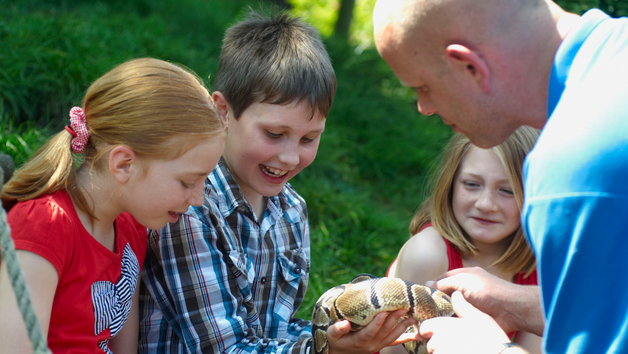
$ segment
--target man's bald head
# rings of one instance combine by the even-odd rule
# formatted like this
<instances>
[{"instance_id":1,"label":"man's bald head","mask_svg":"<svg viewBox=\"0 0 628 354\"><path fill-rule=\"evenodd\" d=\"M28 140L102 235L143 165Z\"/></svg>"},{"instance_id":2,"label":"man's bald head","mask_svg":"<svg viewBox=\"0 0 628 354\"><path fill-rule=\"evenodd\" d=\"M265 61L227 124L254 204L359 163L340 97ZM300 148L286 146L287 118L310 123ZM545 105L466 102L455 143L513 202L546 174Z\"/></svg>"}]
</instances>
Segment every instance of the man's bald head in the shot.
<instances>
[{"instance_id":1,"label":"man's bald head","mask_svg":"<svg viewBox=\"0 0 628 354\"><path fill-rule=\"evenodd\" d=\"M416 39L416 34L422 31L419 29L425 28L430 16L426 16L441 0L428 1L410 0L380 0L376 2L373 14L373 20L375 40L376 45L380 51L384 51L391 49L395 50L412 39Z\"/></svg>"},{"instance_id":2,"label":"man's bald head","mask_svg":"<svg viewBox=\"0 0 628 354\"><path fill-rule=\"evenodd\" d=\"M541 128L547 118L547 97L539 93L546 92L554 55L565 32L560 30L559 21L566 12L550 0L378 0L373 14L375 43L381 56L405 85L416 89L418 110L427 115L438 113L446 124L468 136L474 144L483 147L493 146L503 142L520 124Z\"/></svg>"},{"instance_id":3,"label":"man's bald head","mask_svg":"<svg viewBox=\"0 0 628 354\"><path fill-rule=\"evenodd\" d=\"M378 0L374 8L373 19L375 40L378 50L382 51L400 46L406 43L421 47L431 44L441 47L456 42L471 46L480 46L491 42L499 45L512 29L528 23L527 12L544 3L543 0L390 0ZM439 48L429 48L434 51Z\"/></svg>"}]
</instances>

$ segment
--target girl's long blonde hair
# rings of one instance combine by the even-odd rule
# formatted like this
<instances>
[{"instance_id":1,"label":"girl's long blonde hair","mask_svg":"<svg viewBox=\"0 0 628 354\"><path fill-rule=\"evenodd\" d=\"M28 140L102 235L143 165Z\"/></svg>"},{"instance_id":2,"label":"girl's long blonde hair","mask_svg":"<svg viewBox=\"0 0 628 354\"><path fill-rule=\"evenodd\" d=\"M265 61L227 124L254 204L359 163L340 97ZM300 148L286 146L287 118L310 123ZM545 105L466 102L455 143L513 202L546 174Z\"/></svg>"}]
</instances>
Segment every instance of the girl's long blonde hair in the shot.
<instances>
[{"instance_id":1,"label":"girl's long blonde hair","mask_svg":"<svg viewBox=\"0 0 628 354\"><path fill-rule=\"evenodd\" d=\"M178 157L202 140L221 133L224 129L209 92L198 77L184 68L158 59L144 58L128 61L116 67L97 80L88 88L82 104L90 137L82 155L73 154L71 148L72 135L64 129L58 133L39 149L24 166L15 171L14 175L4 186L0 195L3 205L7 210L17 202L33 199L65 188L79 207L94 219L94 215L77 183L77 168L83 164L88 164L90 169L101 170L104 164L98 164L100 158L116 145L127 145L140 157L151 159L172 159Z\"/></svg>"},{"instance_id":2,"label":"girl's long blonde hair","mask_svg":"<svg viewBox=\"0 0 628 354\"><path fill-rule=\"evenodd\" d=\"M432 181L432 191L428 198L423 202L414 216L410 224L410 235L414 235L430 223L442 236L448 240L464 255L477 255L478 250L471 242L468 237L455 218L452 206L453 190L453 183L460 163L472 145L469 139L461 134L454 134L445 149L445 154ZM498 156L506 172L520 211L523 204L522 168L525 157L533 147L539 134L539 130L524 126L517 130L503 143L491 149ZM534 255L527 242L520 226L515 233L509 246L503 255L492 265L506 271L525 272L527 277L535 269L536 263Z\"/></svg>"}]
</instances>

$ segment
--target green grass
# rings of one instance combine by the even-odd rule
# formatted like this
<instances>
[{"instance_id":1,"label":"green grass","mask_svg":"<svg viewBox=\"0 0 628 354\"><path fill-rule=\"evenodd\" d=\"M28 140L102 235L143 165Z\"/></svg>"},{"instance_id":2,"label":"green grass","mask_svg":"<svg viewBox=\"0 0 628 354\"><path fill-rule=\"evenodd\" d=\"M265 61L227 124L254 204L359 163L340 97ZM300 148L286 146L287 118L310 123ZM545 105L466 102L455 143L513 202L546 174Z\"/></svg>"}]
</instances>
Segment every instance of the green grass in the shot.
<instances>
[{"instance_id":1,"label":"green grass","mask_svg":"<svg viewBox=\"0 0 628 354\"><path fill-rule=\"evenodd\" d=\"M98 2L74 0L58 2L38 0L0 1L0 37L2 44L0 55L0 113L11 112L17 122L32 121L45 124L54 119L66 120L68 107L80 103L83 94L91 82L116 65L131 58L149 56L184 64L194 70L203 78L208 78L217 65L222 34L246 4L242 1L219 1L185 0L172 2L134 0L129 1L115 0Z\"/></svg>"},{"instance_id":2,"label":"green grass","mask_svg":"<svg viewBox=\"0 0 628 354\"><path fill-rule=\"evenodd\" d=\"M325 39L338 79L338 89L316 160L291 182L307 201L310 219L312 258L310 287L298 316L309 319L315 300L328 288L348 281L357 274L364 272L382 275L406 239L409 220L422 198L426 175L451 132L438 118L420 116L416 109L416 100L412 91L402 86L373 48L366 48L361 44L348 45L332 37ZM182 0L175 3L148 0L74 1L31 0L15 1L0 1L0 39L3 49L0 54L0 150L13 156L18 167L52 134L60 130L66 122L69 108L80 104L82 96L91 82L116 65L130 58L149 56L184 64L205 79L216 71L223 33L243 12L249 1Z\"/></svg>"},{"instance_id":3,"label":"green grass","mask_svg":"<svg viewBox=\"0 0 628 354\"><path fill-rule=\"evenodd\" d=\"M0 151L11 156L15 162L15 166L20 166L25 163L32 154L42 145L46 142L52 133L51 128L47 126L42 128L32 123L26 122L16 126L11 119L4 119L0 121Z\"/></svg>"}]
</instances>

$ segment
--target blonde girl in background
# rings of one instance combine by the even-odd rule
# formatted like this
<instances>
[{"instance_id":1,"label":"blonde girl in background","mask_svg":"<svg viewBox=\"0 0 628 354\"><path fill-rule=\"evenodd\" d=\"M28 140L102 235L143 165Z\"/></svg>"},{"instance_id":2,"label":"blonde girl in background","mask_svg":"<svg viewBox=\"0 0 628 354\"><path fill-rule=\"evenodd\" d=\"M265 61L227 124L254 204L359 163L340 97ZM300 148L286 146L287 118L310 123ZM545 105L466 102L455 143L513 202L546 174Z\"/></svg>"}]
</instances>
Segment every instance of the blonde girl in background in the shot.
<instances>
[{"instance_id":1,"label":"blonde girl in background","mask_svg":"<svg viewBox=\"0 0 628 354\"><path fill-rule=\"evenodd\" d=\"M445 154L436 173L431 194L420 206L410 225L411 237L401 249L397 259L388 270L388 276L400 278L422 285L450 270L465 267L480 267L500 278L522 285L537 285L534 255L527 243L520 224L520 214L523 203L522 168L525 157L533 147L539 134L538 130L522 126L504 143L489 149L482 149L472 145L468 138L461 134L454 135L445 149ZM511 338L531 353L540 353L541 338L531 333L519 332L508 334ZM400 346L382 349L381 354L403 354L407 352Z\"/></svg>"},{"instance_id":2,"label":"blonde girl in background","mask_svg":"<svg viewBox=\"0 0 628 354\"><path fill-rule=\"evenodd\" d=\"M86 93L81 107L71 109L69 125L53 137L4 185L0 196L5 209L20 263L39 321L53 353L136 353L138 334L137 286L140 269L145 257L147 237L146 227L158 230L169 222L173 222L192 205L201 205L203 201L203 181L213 169L222 153L224 137L224 129L208 91L196 76L181 67L156 59L145 58L128 61L114 68L92 84ZM0 272L0 353L31 353L31 347L6 270L6 265L1 263Z\"/></svg>"}]
</instances>

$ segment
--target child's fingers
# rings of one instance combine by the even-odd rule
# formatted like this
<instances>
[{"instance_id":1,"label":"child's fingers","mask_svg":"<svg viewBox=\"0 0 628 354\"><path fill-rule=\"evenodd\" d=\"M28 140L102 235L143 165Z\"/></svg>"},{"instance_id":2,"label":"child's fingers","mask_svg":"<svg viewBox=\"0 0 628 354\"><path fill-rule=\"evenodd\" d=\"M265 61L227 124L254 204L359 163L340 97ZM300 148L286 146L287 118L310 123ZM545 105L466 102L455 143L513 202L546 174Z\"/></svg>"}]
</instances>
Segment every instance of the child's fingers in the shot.
<instances>
[{"instance_id":1,"label":"child's fingers","mask_svg":"<svg viewBox=\"0 0 628 354\"><path fill-rule=\"evenodd\" d=\"M356 339L360 341L367 342L378 342L382 340L386 334L382 335L384 325L389 326L391 321L396 322L398 318L394 320L394 315L391 319L391 314L383 312L376 315L373 319L367 326L356 332ZM388 331L391 329L389 327Z\"/></svg>"},{"instance_id":2,"label":"child's fingers","mask_svg":"<svg viewBox=\"0 0 628 354\"><path fill-rule=\"evenodd\" d=\"M327 338L330 345L334 352L349 348L356 349L361 348L363 352L374 352L384 347L404 343L413 340L421 340L417 333L412 333L404 334L406 328L418 322L412 318L407 318L401 321L398 320L408 312L403 309L389 313L383 312L375 316L371 322L365 327L358 331L350 333L351 326L348 321L341 321L329 327L327 331Z\"/></svg>"},{"instance_id":3,"label":"child's fingers","mask_svg":"<svg viewBox=\"0 0 628 354\"><path fill-rule=\"evenodd\" d=\"M331 326L327 329L327 335L328 341L336 341L340 339L342 337L350 332L351 326L349 322L345 320L336 323Z\"/></svg>"},{"instance_id":4,"label":"child's fingers","mask_svg":"<svg viewBox=\"0 0 628 354\"><path fill-rule=\"evenodd\" d=\"M412 325L416 325L417 321L412 318L408 318L400 322L398 326L386 337L382 343L388 346L392 346L397 345L411 341L420 341L424 339L417 333L419 332L405 333L405 332L408 327Z\"/></svg>"},{"instance_id":5,"label":"child's fingers","mask_svg":"<svg viewBox=\"0 0 628 354\"><path fill-rule=\"evenodd\" d=\"M416 324L416 320L412 318L407 318L400 322L400 318L406 314L408 310L403 309L390 312L388 316L373 341L387 346L398 338L402 334L405 332L406 328L412 324Z\"/></svg>"},{"instance_id":6,"label":"child's fingers","mask_svg":"<svg viewBox=\"0 0 628 354\"><path fill-rule=\"evenodd\" d=\"M418 332L414 332L412 333L403 333L396 339L387 345L388 346L394 346L398 345L412 341L421 341L425 339L427 339L421 337Z\"/></svg>"},{"instance_id":7,"label":"child's fingers","mask_svg":"<svg viewBox=\"0 0 628 354\"><path fill-rule=\"evenodd\" d=\"M351 326L348 321L341 321L329 327L327 331L327 338L330 350L330 353L348 353L352 352L369 353L377 352L381 347L377 347L376 341L379 336L379 331L386 319L388 313L380 313L364 328L356 332L350 332Z\"/></svg>"},{"instance_id":8,"label":"child's fingers","mask_svg":"<svg viewBox=\"0 0 628 354\"><path fill-rule=\"evenodd\" d=\"M382 326L381 325L380 333L387 333L391 331L398 323L401 317L407 314L407 310L401 309L389 313L388 316ZM412 318L408 318L403 321L409 324L404 327L404 332L409 325L418 323Z\"/></svg>"}]
</instances>

